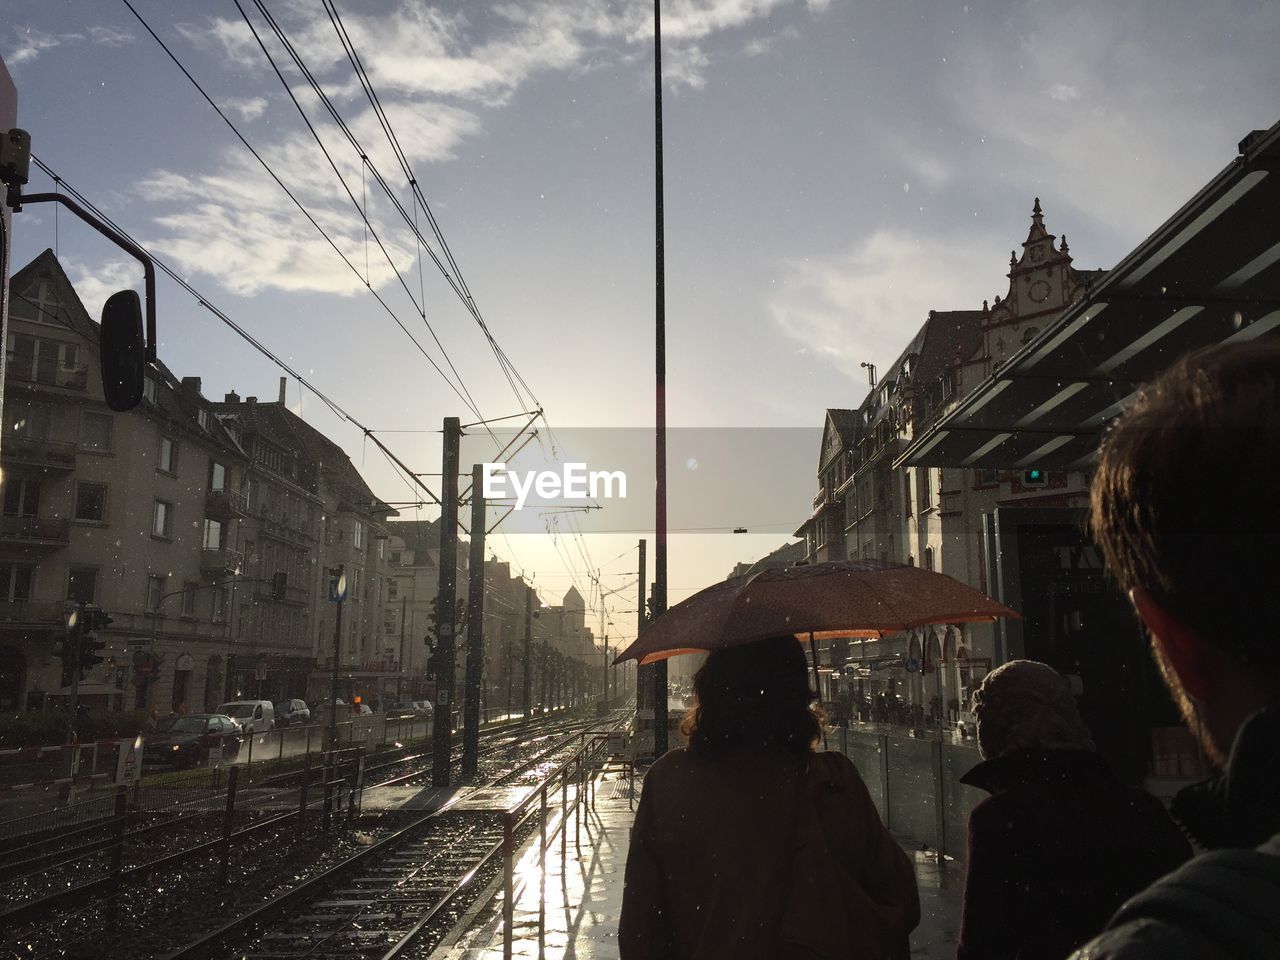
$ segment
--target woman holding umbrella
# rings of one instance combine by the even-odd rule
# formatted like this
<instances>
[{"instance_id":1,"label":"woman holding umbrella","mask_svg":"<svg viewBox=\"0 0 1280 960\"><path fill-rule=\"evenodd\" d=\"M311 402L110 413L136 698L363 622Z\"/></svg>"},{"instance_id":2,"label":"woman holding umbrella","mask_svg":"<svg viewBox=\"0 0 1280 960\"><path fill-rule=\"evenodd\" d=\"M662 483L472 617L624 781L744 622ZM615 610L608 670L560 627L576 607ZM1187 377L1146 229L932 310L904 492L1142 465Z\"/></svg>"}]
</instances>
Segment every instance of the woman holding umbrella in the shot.
<instances>
[{"instance_id":1,"label":"woman holding umbrella","mask_svg":"<svg viewBox=\"0 0 1280 960\"><path fill-rule=\"evenodd\" d=\"M855 767L841 754L814 752L822 730L813 703L804 651L793 635L782 635L713 651L694 679L695 704L681 725L690 745L662 756L647 773L632 835L619 933L621 958L695 958L699 960L802 957L906 958L909 934L919 920L919 901L911 862L887 832Z\"/></svg>"}]
</instances>

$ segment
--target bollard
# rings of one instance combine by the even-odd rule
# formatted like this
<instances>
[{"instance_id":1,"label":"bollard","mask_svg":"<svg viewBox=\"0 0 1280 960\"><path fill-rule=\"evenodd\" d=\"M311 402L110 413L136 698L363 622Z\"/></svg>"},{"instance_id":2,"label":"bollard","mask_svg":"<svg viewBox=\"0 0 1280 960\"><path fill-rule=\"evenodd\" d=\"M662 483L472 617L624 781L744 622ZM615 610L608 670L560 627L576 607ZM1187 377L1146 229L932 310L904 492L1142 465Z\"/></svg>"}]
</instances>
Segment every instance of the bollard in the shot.
<instances>
[{"instance_id":1,"label":"bollard","mask_svg":"<svg viewBox=\"0 0 1280 960\"><path fill-rule=\"evenodd\" d=\"M283 761L284 745L286 729L282 728L279 732L280 747L278 755L278 760Z\"/></svg>"},{"instance_id":2,"label":"bollard","mask_svg":"<svg viewBox=\"0 0 1280 960\"><path fill-rule=\"evenodd\" d=\"M507 813L504 818L503 834L504 890L503 923L504 933L503 960L511 960L513 951L514 903L514 872L513 867L514 853L513 820L512 814Z\"/></svg>"},{"instance_id":3,"label":"bollard","mask_svg":"<svg viewBox=\"0 0 1280 960\"><path fill-rule=\"evenodd\" d=\"M223 830L223 847L219 873L219 882L225 885L227 882L231 849L236 795L239 769L234 767L229 772L226 804L224 813Z\"/></svg>"}]
</instances>

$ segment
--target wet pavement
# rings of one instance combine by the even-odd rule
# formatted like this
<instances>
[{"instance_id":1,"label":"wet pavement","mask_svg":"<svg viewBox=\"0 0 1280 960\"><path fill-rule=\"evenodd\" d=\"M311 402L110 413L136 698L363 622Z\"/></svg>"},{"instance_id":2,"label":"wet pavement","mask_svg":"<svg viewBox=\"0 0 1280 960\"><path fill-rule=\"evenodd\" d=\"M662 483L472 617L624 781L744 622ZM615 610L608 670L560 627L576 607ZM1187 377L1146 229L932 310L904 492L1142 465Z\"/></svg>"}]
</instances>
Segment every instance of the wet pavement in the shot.
<instances>
[{"instance_id":1,"label":"wet pavement","mask_svg":"<svg viewBox=\"0 0 1280 960\"><path fill-rule=\"evenodd\" d=\"M584 814L579 829L570 816L563 862L559 837L550 841L547 852L545 886L540 888L538 836L521 850L516 861L512 956L520 958L617 958L618 952L616 935L633 810L626 779L597 780L595 806ZM924 960L950 960L954 957L962 888L962 865L949 861L940 866L933 854L920 852L918 844L903 840L904 848L913 853L922 903L922 923L912 936L912 957ZM450 960L501 960L504 954L501 891L495 903L445 955ZM551 836L560 822L557 813L548 829ZM539 901L544 889L545 906Z\"/></svg>"}]
</instances>

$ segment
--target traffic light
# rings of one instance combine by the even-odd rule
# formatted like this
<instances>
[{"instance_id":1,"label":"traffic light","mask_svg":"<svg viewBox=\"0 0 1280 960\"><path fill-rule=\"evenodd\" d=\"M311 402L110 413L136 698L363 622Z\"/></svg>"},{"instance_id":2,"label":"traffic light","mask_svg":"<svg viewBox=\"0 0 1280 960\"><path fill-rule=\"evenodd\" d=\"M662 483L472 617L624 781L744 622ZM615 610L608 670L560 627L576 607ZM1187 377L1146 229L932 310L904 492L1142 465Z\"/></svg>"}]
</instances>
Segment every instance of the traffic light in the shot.
<instances>
[{"instance_id":1,"label":"traffic light","mask_svg":"<svg viewBox=\"0 0 1280 960\"><path fill-rule=\"evenodd\" d=\"M99 639L98 631L105 629L113 622L113 618L100 608L95 606L86 606L82 613L73 639L76 649L71 659L79 671L80 679L84 678L86 672L105 660L98 652L106 646L105 641ZM68 661L64 657L64 670Z\"/></svg>"},{"instance_id":2,"label":"traffic light","mask_svg":"<svg viewBox=\"0 0 1280 960\"><path fill-rule=\"evenodd\" d=\"M1033 486L1044 486L1047 481L1047 475L1045 471L1039 468L1031 468L1023 471L1022 484L1024 487Z\"/></svg>"},{"instance_id":3,"label":"traffic light","mask_svg":"<svg viewBox=\"0 0 1280 960\"><path fill-rule=\"evenodd\" d=\"M288 576L287 572L279 571L273 574L271 585L272 590L271 593L273 600L285 600L288 582Z\"/></svg>"},{"instance_id":4,"label":"traffic light","mask_svg":"<svg viewBox=\"0 0 1280 960\"><path fill-rule=\"evenodd\" d=\"M64 630L64 635L58 640L56 652L56 656L60 659L62 664L61 675L61 687L65 689L71 686L74 680L74 671L76 667L76 657L74 653L75 638L74 634L68 635Z\"/></svg>"}]
</instances>

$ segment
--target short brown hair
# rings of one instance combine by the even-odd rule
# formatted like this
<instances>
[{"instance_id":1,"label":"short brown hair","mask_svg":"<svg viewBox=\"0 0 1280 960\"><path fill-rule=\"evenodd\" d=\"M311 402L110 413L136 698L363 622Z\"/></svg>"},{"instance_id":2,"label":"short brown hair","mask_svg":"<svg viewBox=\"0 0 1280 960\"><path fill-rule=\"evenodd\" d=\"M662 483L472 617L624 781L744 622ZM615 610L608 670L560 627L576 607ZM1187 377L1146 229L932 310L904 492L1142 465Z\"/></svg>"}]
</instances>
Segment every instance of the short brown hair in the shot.
<instances>
[{"instance_id":1,"label":"short brown hair","mask_svg":"<svg viewBox=\"0 0 1280 960\"><path fill-rule=\"evenodd\" d=\"M1091 495L1091 528L1110 569L1122 588L1142 587L1207 641L1272 674L1280 677L1280 643L1272 639L1273 603L1280 586L1280 340L1271 337L1240 344L1210 347L1186 355L1145 388L1108 431L1102 443Z\"/></svg>"},{"instance_id":2,"label":"short brown hair","mask_svg":"<svg viewBox=\"0 0 1280 960\"><path fill-rule=\"evenodd\" d=\"M718 756L738 748L776 746L801 755L811 750L821 736L820 714L812 708L813 695L808 680L808 668L803 648L793 635L770 638L735 647L713 651L694 676L695 705L686 714L680 726L693 751L706 757Z\"/></svg>"}]
</instances>

